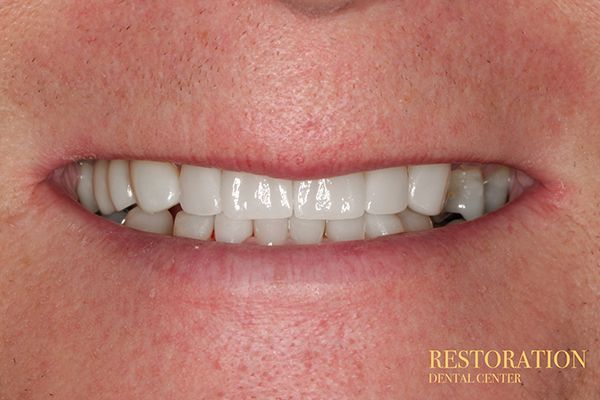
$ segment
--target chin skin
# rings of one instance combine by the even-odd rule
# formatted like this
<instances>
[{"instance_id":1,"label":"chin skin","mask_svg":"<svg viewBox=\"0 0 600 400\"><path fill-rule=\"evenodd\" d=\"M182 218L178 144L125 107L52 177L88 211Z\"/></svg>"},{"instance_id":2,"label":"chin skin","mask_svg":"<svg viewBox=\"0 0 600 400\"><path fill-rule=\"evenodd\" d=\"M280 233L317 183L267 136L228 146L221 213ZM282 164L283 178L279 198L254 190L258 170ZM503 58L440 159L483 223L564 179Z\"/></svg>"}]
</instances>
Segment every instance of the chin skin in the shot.
<instances>
[{"instance_id":1,"label":"chin skin","mask_svg":"<svg viewBox=\"0 0 600 400\"><path fill-rule=\"evenodd\" d=\"M494 2L460 2L454 7L428 6L398 10L393 1L357 2L330 13L303 15L302 7L329 6L334 2L258 2L253 7L226 6L224 2L183 2L170 13L157 4L136 15L127 6L104 6L91 2L60 1L49 9L7 3L0 11L0 59L0 179L5 185L0 197L0 398L176 399L253 398L592 399L600 393L598 368L600 216L599 82L600 44L588 39L600 35L599 7L583 2L558 3L526 2L503 9ZM366 166L392 162L401 148L414 160L445 157L511 161L539 180L541 188L493 215L471 223L449 227L456 234L437 245L448 247L448 257L403 254L378 267L391 272L357 280L294 279L274 273L270 279L205 280L176 272L180 258L143 256L170 243L145 237L146 249L111 238L113 226L96 224L44 180L51 169L70 159L101 154L192 160L257 171L278 171L283 176L297 173L298 163L308 175L320 173L323 158L333 158L327 170L342 171L353 156ZM521 369L522 384L429 384L429 349L588 349L587 369ZM369 257L359 251L347 268L371 268ZM205 271L222 266L226 257L192 265ZM161 20L156 36L131 24L153 27ZM402 56L418 42L424 52ZM286 22L288 31L280 37L275 27ZM159 56L174 48L177 58ZM458 21L479 21L469 29ZM260 147L265 152L238 157ZM126 33L134 36L130 41L118 41ZM381 24L361 24L368 17ZM494 56L492 68L483 54ZM335 41L349 35L353 41ZM410 33L397 33L400 25Z\"/></svg>"}]
</instances>

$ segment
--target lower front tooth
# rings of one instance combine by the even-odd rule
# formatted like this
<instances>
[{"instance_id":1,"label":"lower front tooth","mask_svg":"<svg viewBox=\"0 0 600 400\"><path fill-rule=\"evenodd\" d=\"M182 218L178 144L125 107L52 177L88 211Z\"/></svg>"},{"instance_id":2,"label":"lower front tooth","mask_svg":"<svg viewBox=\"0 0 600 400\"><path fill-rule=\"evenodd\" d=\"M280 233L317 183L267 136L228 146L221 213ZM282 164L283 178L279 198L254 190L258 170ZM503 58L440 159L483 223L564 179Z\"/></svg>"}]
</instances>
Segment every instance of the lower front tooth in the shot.
<instances>
[{"instance_id":1,"label":"lower front tooth","mask_svg":"<svg viewBox=\"0 0 600 400\"><path fill-rule=\"evenodd\" d=\"M328 220L326 223L326 235L329 240L334 241L343 241L360 240L364 239L365 233L365 220L364 215L355 219L333 220Z\"/></svg>"},{"instance_id":2,"label":"lower front tooth","mask_svg":"<svg viewBox=\"0 0 600 400\"><path fill-rule=\"evenodd\" d=\"M290 236L295 243L300 244L316 244L322 241L325 228L325 220L318 220L300 219L296 217L291 217L289 223Z\"/></svg>"},{"instance_id":3,"label":"lower front tooth","mask_svg":"<svg viewBox=\"0 0 600 400\"><path fill-rule=\"evenodd\" d=\"M98 211L98 206L95 199L93 185L93 174L94 168L92 163L88 161L83 161L79 163L80 171L77 187L77 194L79 202L88 210L94 213Z\"/></svg>"},{"instance_id":4,"label":"lower front tooth","mask_svg":"<svg viewBox=\"0 0 600 400\"><path fill-rule=\"evenodd\" d=\"M381 215L365 214L366 222L365 229L366 237L370 239L399 233L403 232L404 230L400 217L396 214L386 215Z\"/></svg>"},{"instance_id":5,"label":"lower front tooth","mask_svg":"<svg viewBox=\"0 0 600 400\"><path fill-rule=\"evenodd\" d=\"M175 236L191 238L201 240L210 240L213 230L214 220L214 216L201 216L185 213L187 212L181 211L176 214L173 230L173 235Z\"/></svg>"},{"instance_id":6,"label":"lower front tooth","mask_svg":"<svg viewBox=\"0 0 600 400\"><path fill-rule=\"evenodd\" d=\"M173 218L170 212L166 210L154 213L148 213L139 207L135 207L127 214L124 225L141 231L166 235L171 235L173 228Z\"/></svg>"},{"instance_id":7,"label":"lower front tooth","mask_svg":"<svg viewBox=\"0 0 600 400\"><path fill-rule=\"evenodd\" d=\"M451 167L450 164L433 164L429 165L409 166L409 192L408 205L412 210L425 215L437 215L442 211L447 190Z\"/></svg>"},{"instance_id":8,"label":"lower front tooth","mask_svg":"<svg viewBox=\"0 0 600 400\"><path fill-rule=\"evenodd\" d=\"M423 231L428 230L434 228L431 219L427 216L417 213L409 209L407 209L399 214L405 232L412 232Z\"/></svg>"},{"instance_id":9,"label":"lower front tooth","mask_svg":"<svg viewBox=\"0 0 600 400\"><path fill-rule=\"evenodd\" d=\"M94 163L93 183L95 199L100 211L104 215L109 215L116 211L111 199L108 186L108 161L104 160L99 160Z\"/></svg>"},{"instance_id":10,"label":"lower front tooth","mask_svg":"<svg viewBox=\"0 0 600 400\"><path fill-rule=\"evenodd\" d=\"M254 235L258 243L262 245L281 245L286 242L288 235L288 219L259 219L254 221Z\"/></svg>"},{"instance_id":11,"label":"lower front tooth","mask_svg":"<svg viewBox=\"0 0 600 400\"><path fill-rule=\"evenodd\" d=\"M478 167L471 167L461 166L451 172L450 184L445 209L448 212L461 214L468 222L483 215L484 211L484 194L483 181L481 171Z\"/></svg>"},{"instance_id":12,"label":"lower front tooth","mask_svg":"<svg viewBox=\"0 0 600 400\"><path fill-rule=\"evenodd\" d=\"M231 219L222 213L215 216L214 228L215 240L219 242L234 243L241 243L252 236L253 228L252 220Z\"/></svg>"}]
</instances>

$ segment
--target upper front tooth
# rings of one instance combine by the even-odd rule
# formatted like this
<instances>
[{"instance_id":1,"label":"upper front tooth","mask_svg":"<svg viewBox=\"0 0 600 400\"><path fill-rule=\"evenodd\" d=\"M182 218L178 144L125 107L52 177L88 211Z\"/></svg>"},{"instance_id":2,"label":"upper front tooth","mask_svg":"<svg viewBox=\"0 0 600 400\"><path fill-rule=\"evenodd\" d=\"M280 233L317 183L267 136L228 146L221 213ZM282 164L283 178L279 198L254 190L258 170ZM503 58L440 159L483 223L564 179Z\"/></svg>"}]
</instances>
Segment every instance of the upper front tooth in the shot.
<instances>
[{"instance_id":1,"label":"upper front tooth","mask_svg":"<svg viewBox=\"0 0 600 400\"><path fill-rule=\"evenodd\" d=\"M180 201L182 209L187 213L203 216L215 215L221 212L221 198L220 194L221 186L221 171L217 169L200 167L187 165L182 165L180 175L181 194Z\"/></svg>"},{"instance_id":2,"label":"upper front tooth","mask_svg":"<svg viewBox=\"0 0 600 400\"><path fill-rule=\"evenodd\" d=\"M432 165L409 166L409 189L408 206L413 210L421 214L428 215L437 215L442 211L447 190L451 167L450 164L430 164Z\"/></svg>"},{"instance_id":3,"label":"upper front tooth","mask_svg":"<svg viewBox=\"0 0 600 400\"><path fill-rule=\"evenodd\" d=\"M117 210L122 210L136 203L136 199L131 186L129 170L129 161L125 160L113 160L109 162L108 171L108 185L111 199L114 205Z\"/></svg>"},{"instance_id":4,"label":"upper front tooth","mask_svg":"<svg viewBox=\"0 0 600 400\"><path fill-rule=\"evenodd\" d=\"M365 208L368 213L373 214L394 214L402 211L407 207L408 197L408 175L406 167L397 167L365 172L366 194L366 201Z\"/></svg>"},{"instance_id":5,"label":"upper front tooth","mask_svg":"<svg viewBox=\"0 0 600 400\"><path fill-rule=\"evenodd\" d=\"M136 160L130 162L130 170L133 187L137 200L139 206L147 212L151 213L165 210L177 204L180 196L180 190L177 167L171 163L165 162L146 161Z\"/></svg>"},{"instance_id":6,"label":"upper front tooth","mask_svg":"<svg viewBox=\"0 0 600 400\"><path fill-rule=\"evenodd\" d=\"M94 195L93 182L93 173L94 169L93 164L94 163L87 161L80 162L80 172L78 181L77 186L77 195L80 202L84 207L93 213L98 212L98 206L95 199Z\"/></svg>"},{"instance_id":7,"label":"upper front tooth","mask_svg":"<svg viewBox=\"0 0 600 400\"><path fill-rule=\"evenodd\" d=\"M400 233L404 231L402 222L399 216L395 214L389 215L379 215L365 214L366 223L365 228L366 238L373 238Z\"/></svg>"},{"instance_id":8,"label":"upper front tooth","mask_svg":"<svg viewBox=\"0 0 600 400\"><path fill-rule=\"evenodd\" d=\"M230 218L237 219L276 219L287 218L292 215L292 184L290 180L277 179L241 172L223 171L221 193L223 213Z\"/></svg>"},{"instance_id":9,"label":"upper front tooth","mask_svg":"<svg viewBox=\"0 0 600 400\"><path fill-rule=\"evenodd\" d=\"M115 207L110 197L108 185L108 161L104 160L97 160L94 165L93 181L94 193L97 204L102 214L107 215L116 211Z\"/></svg>"},{"instance_id":10,"label":"upper front tooth","mask_svg":"<svg viewBox=\"0 0 600 400\"><path fill-rule=\"evenodd\" d=\"M482 174L480 169L476 167L467 167L461 166L453 171L452 170L445 211L461 214L467 221L480 217L484 211L484 194Z\"/></svg>"},{"instance_id":11,"label":"upper front tooth","mask_svg":"<svg viewBox=\"0 0 600 400\"><path fill-rule=\"evenodd\" d=\"M347 175L316 180L294 181L294 214L297 218L310 219L326 219L330 220L345 219L353 219L364 215L365 199L365 182L363 173L356 173Z\"/></svg>"},{"instance_id":12,"label":"upper front tooth","mask_svg":"<svg viewBox=\"0 0 600 400\"><path fill-rule=\"evenodd\" d=\"M500 166L491 173L486 176L484 184L485 212L491 212L497 210L505 204L508 198L508 194L511 180L511 172L509 168L504 166Z\"/></svg>"}]
</instances>

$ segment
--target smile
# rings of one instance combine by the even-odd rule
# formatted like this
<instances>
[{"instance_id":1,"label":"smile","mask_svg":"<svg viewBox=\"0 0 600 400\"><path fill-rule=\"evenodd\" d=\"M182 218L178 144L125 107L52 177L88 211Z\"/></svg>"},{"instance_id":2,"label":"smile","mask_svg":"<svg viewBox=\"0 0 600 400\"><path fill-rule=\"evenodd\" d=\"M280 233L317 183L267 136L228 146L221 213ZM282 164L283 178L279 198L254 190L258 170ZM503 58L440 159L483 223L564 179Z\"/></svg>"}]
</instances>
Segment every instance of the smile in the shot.
<instances>
[{"instance_id":1,"label":"smile","mask_svg":"<svg viewBox=\"0 0 600 400\"><path fill-rule=\"evenodd\" d=\"M504 166L467 164L433 164L395 167L310 180L289 180L248 173L155 161L99 160L79 162L64 170L69 172L78 201L88 210L120 224L141 231L207 241L231 243L252 243L261 245L310 244L370 239L407 232L424 231L449 224L474 220L499 209L533 184L533 180L521 173Z\"/></svg>"}]
</instances>

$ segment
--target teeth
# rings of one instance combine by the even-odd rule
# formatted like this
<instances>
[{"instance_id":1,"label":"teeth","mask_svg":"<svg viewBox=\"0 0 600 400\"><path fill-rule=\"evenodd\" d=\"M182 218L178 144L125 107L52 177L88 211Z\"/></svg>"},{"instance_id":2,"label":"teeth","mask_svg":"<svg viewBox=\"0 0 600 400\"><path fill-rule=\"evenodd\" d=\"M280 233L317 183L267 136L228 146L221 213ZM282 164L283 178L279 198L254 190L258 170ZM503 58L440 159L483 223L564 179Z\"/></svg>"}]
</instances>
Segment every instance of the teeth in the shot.
<instances>
[{"instance_id":1,"label":"teeth","mask_svg":"<svg viewBox=\"0 0 600 400\"><path fill-rule=\"evenodd\" d=\"M425 215L435 215L440 213L443 209L451 168L450 164L430 164L432 165L412 166L409 167L409 192L408 205L412 210Z\"/></svg>"},{"instance_id":2,"label":"teeth","mask_svg":"<svg viewBox=\"0 0 600 400\"><path fill-rule=\"evenodd\" d=\"M365 235L365 220L364 216L352 219L336 220L328 220L326 223L326 235L328 239L335 242L340 241L363 240Z\"/></svg>"},{"instance_id":3,"label":"teeth","mask_svg":"<svg viewBox=\"0 0 600 400\"><path fill-rule=\"evenodd\" d=\"M96 202L100 211L103 215L107 215L117 211L111 200L108 185L108 161L104 160L99 160L94 163L93 181L93 185Z\"/></svg>"},{"instance_id":4,"label":"teeth","mask_svg":"<svg viewBox=\"0 0 600 400\"><path fill-rule=\"evenodd\" d=\"M484 195L483 180L481 170L476 167L467 167L462 166L452 171L445 209L446 211L461 214L468 222L483 215L484 211Z\"/></svg>"},{"instance_id":5,"label":"teeth","mask_svg":"<svg viewBox=\"0 0 600 400\"><path fill-rule=\"evenodd\" d=\"M150 161L132 161L130 165L131 178L134 190L139 206L147 212L152 213L165 210L177 204L180 196L180 190L177 167L171 163Z\"/></svg>"},{"instance_id":6,"label":"teeth","mask_svg":"<svg viewBox=\"0 0 600 400\"><path fill-rule=\"evenodd\" d=\"M166 210L154 213L148 213L139 207L135 207L128 213L124 224L129 227L142 231L166 235L171 235L173 226L173 218L170 212Z\"/></svg>"},{"instance_id":7,"label":"teeth","mask_svg":"<svg viewBox=\"0 0 600 400\"><path fill-rule=\"evenodd\" d=\"M316 220L300 219L296 217L291 217L290 219L289 226L290 236L295 243L300 244L313 244L320 243L322 240L325 228L325 220Z\"/></svg>"},{"instance_id":8,"label":"teeth","mask_svg":"<svg viewBox=\"0 0 600 400\"><path fill-rule=\"evenodd\" d=\"M417 213L409 209L407 209L399 214L405 232L412 232L423 231L428 230L434 228L431 219L427 216Z\"/></svg>"},{"instance_id":9,"label":"teeth","mask_svg":"<svg viewBox=\"0 0 600 400\"><path fill-rule=\"evenodd\" d=\"M183 211L181 211L176 214L173 230L173 235L175 236L191 238L201 240L210 240L213 231L214 221L214 216L200 216L187 213Z\"/></svg>"},{"instance_id":10,"label":"teeth","mask_svg":"<svg viewBox=\"0 0 600 400\"><path fill-rule=\"evenodd\" d=\"M85 208L93 213L98 212L98 206L95 199L93 185L93 172L94 170L93 163L86 161L82 161L79 163L80 167L80 173L77 185L77 194L79 201Z\"/></svg>"},{"instance_id":11,"label":"teeth","mask_svg":"<svg viewBox=\"0 0 600 400\"><path fill-rule=\"evenodd\" d=\"M276 179L247 173L223 171L222 180L221 197L223 201L223 213L230 218L250 220L255 219L276 219L287 218L292 215L292 184L291 180Z\"/></svg>"},{"instance_id":12,"label":"teeth","mask_svg":"<svg viewBox=\"0 0 600 400\"><path fill-rule=\"evenodd\" d=\"M221 213L216 216L214 224L215 240L219 242L234 243L241 243L252 236L253 227L252 220L246 220L232 219Z\"/></svg>"},{"instance_id":13,"label":"teeth","mask_svg":"<svg viewBox=\"0 0 600 400\"><path fill-rule=\"evenodd\" d=\"M181 194L180 201L182 209L187 213L202 216L206 216L215 215L221 212L221 199L220 195L221 185L221 171L217 169L183 165L181 168L180 176Z\"/></svg>"},{"instance_id":14,"label":"teeth","mask_svg":"<svg viewBox=\"0 0 600 400\"><path fill-rule=\"evenodd\" d=\"M402 211L407 207L408 197L408 173L406 167L397 167L365 172L366 196L365 211L371 214L394 214Z\"/></svg>"},{"instance_id":15,"label":"teeth","mask_svg":"<svg viewBox=\"0 0 600 400\"><path fill-rule=\"evenodd\" d=\"M495 211L536 183L522 172L498 165L458 165L453 171L450 164L437 164L388 168L314 180L292 181L247 173L185 165L180 169L173 163L137 160L80 161L78 170L79 174L76 190L80 203L91 212L101 211L105 218L139 230L203 240L215 240L220 242L241 243L254 236L249 242L264 245L280 245L292 242L299 244L314 244L324 241L341 241L369 239L406 232L422 231L475 219L487 212ZM71 195L72 183L66 183L66 191ZM173 216L180 207L174 208L179 202L181 209L173 220Z\"/></svg>"},{"instance_id":16,"label":"teeth","mask_svg":"<svg viewBox=\"0 0 600 400\"><path fill-rule=\"evenodd\" d=\"M366 222L365 227L365 233L367 238L374 238L400 233L404 231L402 222L399 216L394 214L388 215L381 215L365 214L365 218Z\"/></svg>"},{"instance_id":17,"label":"teeth","mask_svg":"<svg viewBox=\"0 0 600 400\"><path fill-rule=\"evenodd\" d=\"M131 184L129 170L129 161L125 160L111 160L108 166L108 187L111 198L115 208L119 211L124 209L136 203L136 199Z\"/></svg>"},{"instance_id":18,"label":"teeth","mask_svg":"<svg viewBox=\"0 0 600 400\"><path fill-rule=\"evenodd\" d=\"M508 195L511 181L511 173L508 167L500 166L485 177L484 186L485 212L492 212L502 207L508 199Z\"/></svg>"},{"instance_id":19,"label":"teeth","mask_svg":"<svg viewBox=\"0 0 600 400\"><path fill-rule=\"evenodd\" d=\"M288 219L260 219L254 221L254 235L258 243L264 245L281 245L285 243L288 236Z\"/></svg>"},{"instance_id":20,"label":"teeth","mask_svg":"<svg viewBox=\"0 0 600 400\"><path fill-rule=\"evenodd\" d=\"M354 219L363 215L365 202L365 182L363 173L357 173L348 175L330 178L316 180L294 181L294 214L297 218L304 219L325 219L329 220L348 219Z\"/></svg>"}]
</instances>

